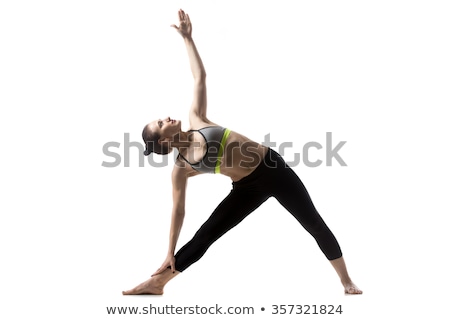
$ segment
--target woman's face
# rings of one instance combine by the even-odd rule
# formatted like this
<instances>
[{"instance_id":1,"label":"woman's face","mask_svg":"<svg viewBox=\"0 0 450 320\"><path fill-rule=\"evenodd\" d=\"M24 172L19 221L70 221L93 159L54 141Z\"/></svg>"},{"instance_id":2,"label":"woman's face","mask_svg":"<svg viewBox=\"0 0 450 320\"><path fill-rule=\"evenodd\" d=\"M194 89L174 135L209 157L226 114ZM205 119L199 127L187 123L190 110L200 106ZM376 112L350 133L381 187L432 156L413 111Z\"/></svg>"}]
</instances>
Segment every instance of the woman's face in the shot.
<instances>
[{"instance_id":1,"label":"woman's face","mask_svg":"<svg viewBox=\"0 0 450 320\"><path fill-rule=\"evenodd\" d=\"M150 122L148 125L149 129L156 133L160 134L162 140L166 138L170 138L177 134L181 131L181 121L172 119L168 117L164 119L160 119Z\"/></svg>"}]
</instances>

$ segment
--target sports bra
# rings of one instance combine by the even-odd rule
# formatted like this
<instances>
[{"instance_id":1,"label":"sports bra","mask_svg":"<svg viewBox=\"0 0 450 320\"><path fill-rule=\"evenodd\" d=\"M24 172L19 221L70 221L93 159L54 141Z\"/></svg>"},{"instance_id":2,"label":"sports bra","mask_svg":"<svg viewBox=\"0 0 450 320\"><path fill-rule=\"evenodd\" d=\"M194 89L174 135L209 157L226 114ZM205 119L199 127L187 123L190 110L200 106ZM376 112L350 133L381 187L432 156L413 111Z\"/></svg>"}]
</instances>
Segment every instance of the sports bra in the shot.
<instances>
[{"instance_id":1,"label":"sports bra","mask_svg":"<svg viewBox=\"0 0 450 320\"><path fill-rule=\"evenodd\" d=\"M231 131L230 129L224 128L220 126L211 126L196 130L190 130L187 132L198 132L202 135L206 142L206 152L202 160L196 163L192 163L187 160L181 153L179 154L191 167L200 172L205 173L220 173L221 158L222 158L226 141Z\"/></svg>"}]
</instances>

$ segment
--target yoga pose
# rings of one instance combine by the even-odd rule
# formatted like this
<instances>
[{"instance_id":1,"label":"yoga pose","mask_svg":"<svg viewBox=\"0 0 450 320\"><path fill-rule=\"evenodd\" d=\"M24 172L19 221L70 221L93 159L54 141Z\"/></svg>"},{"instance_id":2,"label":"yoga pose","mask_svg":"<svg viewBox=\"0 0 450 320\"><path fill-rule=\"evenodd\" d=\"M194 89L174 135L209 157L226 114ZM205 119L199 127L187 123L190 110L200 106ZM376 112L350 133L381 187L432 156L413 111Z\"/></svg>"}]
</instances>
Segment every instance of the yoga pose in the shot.
<instances>
[{"instance_id":1,"label":"yoga pose","mask_svg":"<svg viewBox=\"0 0 450 320\"><path fill-rule=\"evenodd\" d=\"M299 178L278 153L237 133L210 121L207 117L206 73L200 57L192 38L192 26L188 15L179 9L179 26L172 25L184 39L194 80L194 96L189 114L190 130L182 131L180 121L169 118L161 119L151 122L145 126L142 134L146 147L145 153L169 154L176 147L179 154L175 161L172 173L173 195L173 204L168 253L162 265L149 279L131 290L123 291L123 295L146 294L163 294L164 286L172 279L201 258L212 244L228 231L240 222L270 197L275 197L286 210L290 212L307 231L314 237L325 256L329 260L339 276L346 294L361 294L362 292L352 281L347 272L346 266L338 242L315 208L303 184ZM232 191L218 206L209 218L196 233L192 239L175 254L176 246L185 214L185 200L187 178L203 173L220 173L232 179Z\"/></svg>"}]
</instances>

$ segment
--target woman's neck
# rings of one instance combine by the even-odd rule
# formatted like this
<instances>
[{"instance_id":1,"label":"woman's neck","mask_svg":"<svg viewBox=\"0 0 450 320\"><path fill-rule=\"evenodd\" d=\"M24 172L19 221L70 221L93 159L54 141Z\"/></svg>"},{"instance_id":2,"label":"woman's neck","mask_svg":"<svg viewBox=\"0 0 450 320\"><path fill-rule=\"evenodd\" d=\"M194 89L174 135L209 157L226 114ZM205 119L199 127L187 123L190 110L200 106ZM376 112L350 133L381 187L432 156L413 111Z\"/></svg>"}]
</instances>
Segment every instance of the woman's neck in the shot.
<instances>
[{"instance_id":1,"label":"woman's neck","mask_svg":"<svg viewBox=\"0 0 450 320\"><path fill-rule=\"evenodd\" d=\"M179 133L173 136L173 139L171 143L171 146L177 148L188 148L193 142L193 136L191 132L186 132L180 131Z\"/></svg>"}]
</instances>

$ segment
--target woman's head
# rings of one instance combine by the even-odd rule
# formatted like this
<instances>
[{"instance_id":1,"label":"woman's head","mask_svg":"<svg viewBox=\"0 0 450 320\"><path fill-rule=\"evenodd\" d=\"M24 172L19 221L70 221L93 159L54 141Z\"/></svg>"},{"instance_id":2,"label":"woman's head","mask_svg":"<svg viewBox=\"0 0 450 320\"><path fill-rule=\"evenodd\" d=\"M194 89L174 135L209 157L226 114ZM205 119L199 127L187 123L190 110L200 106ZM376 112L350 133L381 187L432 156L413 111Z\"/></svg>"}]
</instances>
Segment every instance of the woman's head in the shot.
<instances>
[{"instance_id":1,"label":"woman's head","mask_svg":"<svg viewBox=\"0 0 450 320\"><path fill-rule=\"evenodd\" d=\"M145 126L142 133L142 137L145 144L145 148L144 155L148 155L153 152L163 155L169 153L173 150L169 143L174 140L173 139L175 135L180 133L181 129L181 121L172 119L169 117L163 120L159 119L151 122Z\"/></svg>"}]
</instances>

